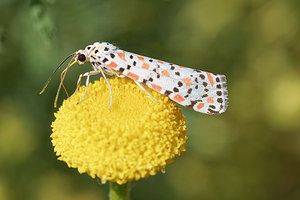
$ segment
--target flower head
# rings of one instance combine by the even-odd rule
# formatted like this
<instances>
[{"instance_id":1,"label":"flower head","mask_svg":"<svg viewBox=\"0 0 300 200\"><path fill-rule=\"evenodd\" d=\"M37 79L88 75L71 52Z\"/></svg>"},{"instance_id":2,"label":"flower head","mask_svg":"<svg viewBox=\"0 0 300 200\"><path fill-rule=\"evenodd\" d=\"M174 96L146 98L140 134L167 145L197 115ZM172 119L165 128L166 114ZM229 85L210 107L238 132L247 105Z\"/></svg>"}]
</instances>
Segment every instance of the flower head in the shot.
<instances>
[{"instance_id":1,"label":"flower head","mask_svg":"<svg viewBox=\"0 0 300 200\"><path fill-rule=\"evenodd\" d=\"M70 168L77 168L80 173L87 173L92 177L99 177L103 183L110 181L122 184L134 179L136 180L153 175L158 171L164 172L166 165L171 163L174 157L179 156L185 149L185 142L187 142L185 121L184 117L181 113L181 109L172 101L168 98L154 91L147 88L148 92L159 101L159 104L150 97L131 80L123 78L118 78L108 79L112 88L113 99L111 111L108 111L110 100L110 94L106 81L102 78L93 84L90 84L86 95L81 103L77 104L83 95L85 88L83 85L69 100L65 100L57 113L55 113L56 120L52 123L53 133L51 136L54 149L60 160L66 162Z\"/></svg>"}]
</instances>

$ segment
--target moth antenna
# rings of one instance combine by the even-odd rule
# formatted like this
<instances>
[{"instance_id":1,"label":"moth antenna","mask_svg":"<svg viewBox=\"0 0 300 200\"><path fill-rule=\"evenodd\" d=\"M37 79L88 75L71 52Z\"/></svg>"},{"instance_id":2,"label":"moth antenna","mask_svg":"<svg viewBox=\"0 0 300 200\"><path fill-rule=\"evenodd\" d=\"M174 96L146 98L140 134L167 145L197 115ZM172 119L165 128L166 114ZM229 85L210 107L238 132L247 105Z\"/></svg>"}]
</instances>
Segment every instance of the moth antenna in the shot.
<instances>
[{"instance_id":1,"label":"moth antenna","mask_svg":"<svg viewBox=\"0 0 300 200\"><path fill-rule=\"evenodd\" d=\"M66 69L65 68L61 74L60 79L62 83L62 86L65 92L69 99L69 96L67 91L63 83L63 81L65 76L65 74L63 78L63 74L66 73L67 73L68 67ZM72 62L74 59L73 57L68 64L69 68L70 67L76 62L72 63Z\"/></svg>"},{"instance_id":2,"label":"moth antenna","mask_svg":"<svg viewBox=\"0 0 300 200\"><path fill-rule=\"evenodd\" d=\"M74 61L73 62L74 58L72 58L68 65L64 70L61 75L61 81L59 86L58 89L54 103L54 107L56 108L57 104L57 102L59 94L61 87L63 84L63 82L68 70L71 66L77 62L76 60ZM64 85L63 87L65 88Z\"/></svg>"},{"instance_id":3,"label":"moth antenna","mask_svg":"<svg viewBox=\"0 0 300 200\"><path fill-rule=\"evenodd\" d=\"M56 68L48 79L43 88L39 94L42 94L44 92L51 80L54 75L58 70L71 56L75 55L75 53L73 53L71 54L64 59L57 68Z\"/></svg>"},{"instance_id":4,"label":"moth antenna","mask_svg":"<svg viewBox=\"0 0 300 200\"><path fill-rule=\"evenodd\" d=\"M66 89L63 83L62 84L62 86L69 100L69 98L70 98ZM61 82L64 80L62 79L63 77L62 78L63 74L64 73L68 72L66 70L66 68L61 74L60 78Z\"/></svg>"}]
</instances>

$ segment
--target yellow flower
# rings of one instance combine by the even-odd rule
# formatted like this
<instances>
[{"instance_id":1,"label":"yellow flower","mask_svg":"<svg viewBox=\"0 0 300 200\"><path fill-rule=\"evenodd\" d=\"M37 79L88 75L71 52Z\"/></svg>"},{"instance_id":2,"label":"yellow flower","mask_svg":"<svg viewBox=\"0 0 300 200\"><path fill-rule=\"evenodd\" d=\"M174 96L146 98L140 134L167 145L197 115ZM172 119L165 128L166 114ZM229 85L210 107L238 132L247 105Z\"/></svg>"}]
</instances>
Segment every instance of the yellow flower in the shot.
<instances>
[{"instance_id":1,"label":"yellow flower","mask_svg":"<svg viewBox=\"0 0 300 200\"><path fill-rule=\"evenodd\" d=\"M181 113L181 109L172 101L163 95L148 88L146 89L159 101L159 105L135 84L132 80L123 78L117 78L109 79L112 88L113 98L112 106L110 112L108 111L110 100L110 94L106 81L102 78L89 86L86 95L81 103L77 104L83 95L85 88L83 85L79 90L70 100L65 100L57 113L55 113L56 120L52 123L53 133L51 136L54 149L59 159L67 163L69 167L77 168L80 173L88 173L92 178L99 177L104 184L107 181L117 182L119 184L123 184L134 179L136 180L153 175L158 171L164 172L166 165L173 162L173 158L180 155L185 149L185 145L187 138L185 134L187 130L184 117Z\"/></svg>"}]
</instances>

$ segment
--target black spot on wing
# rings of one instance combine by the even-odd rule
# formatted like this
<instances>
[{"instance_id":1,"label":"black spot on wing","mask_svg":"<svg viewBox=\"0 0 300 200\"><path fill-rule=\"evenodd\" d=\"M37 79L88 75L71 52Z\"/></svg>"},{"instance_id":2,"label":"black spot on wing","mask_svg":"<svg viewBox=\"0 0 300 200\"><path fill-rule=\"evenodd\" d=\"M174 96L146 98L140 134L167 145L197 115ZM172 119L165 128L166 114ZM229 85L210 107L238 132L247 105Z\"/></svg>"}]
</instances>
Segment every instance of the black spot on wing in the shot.
<instances>
[{"instance_id":1,"label":"black spot on wing","mask_svg":"<svg viewBox=\"0 0 300 200\"><path fill-rule=\"evenodd\" d=\"M106 58L105 58L101 61L104 63L105 63L109 60Z\"/></svg>"},{"instance_id":2,"label":"black spot on wing","mask_svg":"<svg viewBox=\"0 0 300 200\"><path fill-rule=\"evenodd\" d=\"M125 69L123 68L119 68L118 72L119 71L121 73L123 73Z\"/></svg>"},{"instance_id":3,"label":"black spot on wing","mask_svg":"<svg viewBox=\"0 0 300 200\"><path fill-rule=\"evenodd\" d=\"M172 92L173 91L166 90L164 94L164 95L168 97Z\"/></svg>"}]
</instances>

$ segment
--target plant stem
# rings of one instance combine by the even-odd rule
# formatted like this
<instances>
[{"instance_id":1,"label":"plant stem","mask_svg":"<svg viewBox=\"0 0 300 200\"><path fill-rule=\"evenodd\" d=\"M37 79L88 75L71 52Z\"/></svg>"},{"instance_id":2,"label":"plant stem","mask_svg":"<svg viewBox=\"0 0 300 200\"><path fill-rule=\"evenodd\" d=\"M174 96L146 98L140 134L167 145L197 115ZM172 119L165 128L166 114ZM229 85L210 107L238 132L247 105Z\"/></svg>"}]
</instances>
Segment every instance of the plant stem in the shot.
<instances>
[{"instance_id":1,"label":"plant stem","mask_svg":"<svg viewBox=\"0 0 300 200\"><path fill-rule=\"evenodd\" d=\"M118 183L110 182L110 186L109 197L110 200L129 200L130 184L131 183L126 183L122 185L116 184Z\"/></svg>"}]
</instances>

